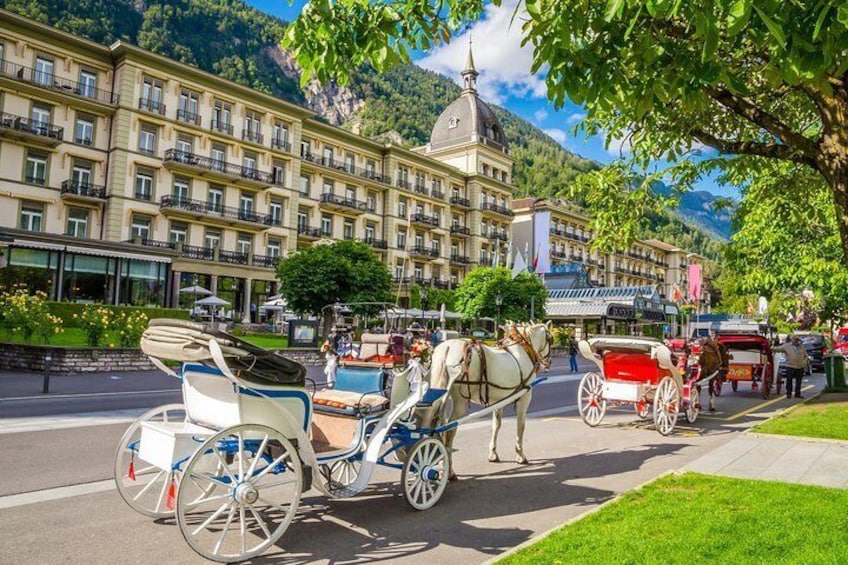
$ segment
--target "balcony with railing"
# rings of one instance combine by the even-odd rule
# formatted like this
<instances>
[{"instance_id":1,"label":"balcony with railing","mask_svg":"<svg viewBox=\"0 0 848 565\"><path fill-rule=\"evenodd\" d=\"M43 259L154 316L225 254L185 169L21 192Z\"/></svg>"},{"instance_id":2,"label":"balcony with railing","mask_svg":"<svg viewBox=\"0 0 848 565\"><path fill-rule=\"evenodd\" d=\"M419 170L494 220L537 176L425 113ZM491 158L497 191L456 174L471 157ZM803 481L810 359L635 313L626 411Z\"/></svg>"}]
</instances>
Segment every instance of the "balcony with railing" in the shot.
<instances>
[{"instance_id":1,"label":"balcony with railing","mask_svg":"<svg viewBox=\"0 0 848 565\"><path fill-rule=\"evenodd\" d=\"M281 258L277 256L261 255L253 254L253 265L258 267L269 268L275 268Z\"/></svg>"},{"instance_id":2,"label":"balcony with railing","mask_svg":"<svg viewBox=\"0 0 848 565\"><path fill-rule=\"evenodd\" d=\"M223 250L217 247L205 247L188 245L182 242L171 242L154 240L146 238L134 238L125 242L164 250L169 249L177 252L180 256L190 259L223 263L258 267L271 269L275 268L281 257L276 256L261 255Z\"/></svg>"},{"instance_id":3,"label":"balcony with railing","mask_svg":"<svg viewBox=\"0 0 848 565\"><path fill-rule=\"evenodd\" d=\"M425 196L429 196L430 192L424 184L416 183L414 186L414 192Z\"/></svg>"},{"instance_id":4,"label":"balcony with railing","mask_svg":"<svg viewBox=\"0 0 848 565\"><path fill-rule=\"evenodd\" d=\"M514 213L509 207L500 205L493 202L484 202L481 208L483 211L487 211L509 217L513 217Z\"/></svg>"},{"instance_id":5,"label":"balcony with railing","mask_svg":"<svg viewBox=\"0 0 848 565\"><path fill-rule=\"evenodd\" d=\"M178 109L177 114L177 119L182 122L189 123L199 126L201 125L201 119L200 114L190 112L184 109Z\"/></svg>"},{"instance_id":6,"label":"balcony with railing","mask_svg":"<svg viewBox=\"0 0 848 565\"><path fill-rule=\"evenodd\" d=\"M320 228L307 226L303 225L298 225L297 230L298 237L303 239L310 240L316 240L322 237L322 232Z\"/></svg>"},{"instance_id":7,"label":"balcony with railing","mask_svg":"<svg viewBox=\"0 0 848 565\"><path fill-rule=\"evenodd\" d=\"M395 183L395 185L399 188L410 191L412 190L412 185L410 182L399 179L397 179Z\"/></svg>"},{"instance_id":8,"label":"balcony with railing","mask_svg":"<svg viewBox=\"0 0 848 565\"><path fill-rule=\"evenodd\" d=\"M8 113L2 113L0 116L0 136L17 141L24 141L47 147L54 147L62 143L64 129L45 121L34 120Z\"/></svg>"},{"instance_id":9,"label":"balcony with railing","mask_svg":"<svg viewBox=\"0 0 848 565\"><path fill-rule=\"evenodd\" d=\"M231 123L215 119L213 119L210 125L210 130L214 132L222 133L227 135L232 136L234 129Z\"/></svg>"},{"instance_id":10,"label":"balcony with railing","mask_svg":"<svg viewBox=\"0 0 848 565\"><path fill-rule=\"evenodd\" d=\"M502 229L494 228L489 228L488 230L484 230L481 235L489 239L493 239L503 241L509 241L509 234L506 230Z\"/></svg>"},{"instance_id":11,"label":"balcony with railing","mask_svg":"<svg viewBox=\"0 0 848 565\"><path fill-rule=\"evenodd\" d=\"M263 142L263 136L259 131L252 130L245 128L242 133L242 139L248 141L261 145Z\"/></svg>"},{"instance_id":12,"label":"balcony with railing","mask_svg":"<svg viewBox=\"0 0 848 565\"><path fill-rule=\"evenodd\" d=\"M411 215L410 220L411 223L436 228L440 227L440 220L438 216L432 215L427 214L419 212Z\"/></svg>"},{"instance_id":13,"label":"balcony with railing","mask_svg":"<svg viewBox=\"0 0 848 565\"><path fill-rule=\"evenodd\" d=\"M435 188L431 190L431 197L438 200L444 200L446 194L442 191L435 189Z\"/></svg>"},{"instance_id":14,"label":"balcony with railing","mask_svg":"<svg viewBox=\"0 0 848 565\"><path fill-rule=\"evenodd\" d=\"M167 149L165 153L164 160L165 166L170 169L187 170L206 176L215 177L255 187L262 188L275 184L274 177L271 173L263 172L251 167L246 167L176 149Z\"/></svg>"},{"instance_id":15,"label":"balcony with railing","mask_svg":"<svg viewBox=\"0 0 848 565\"><path fill-rule=\"evenodd\" d=\"M326 209L350 213L361 214L365 212L367 208L366 202L358 200L353 198L349 198L331 193L323 193L320 198L320 207Z\"/></svg>"},{"instance_id":16,"label":"balcony with railing","mask_svg":"<svg viewBox=\"0 0 848 565\"><path fill-rule=\"evenodd\" d=\"M291 154L292 152L292 143L288 142L286 138L272 137L271 143L271 147L278 150Z\"/></svg>"},{"instance_id":17,"label":"balcony with railing","mask_svg":"<svg viewBox=\"0 0 848 565\"><path fill-rule=\"evenodd\" d=\"M452 254L449 260L453 263L462 264L471 264L472 260L468 256L457 254Z\"/></svg>"},{"instance_id":18,"label":"balcony with railing","mask_svg":"<svg viewBox=\"0 0 848 565\"><path fill-rule=\"evenodd\" d=\"M106 199L106 187L104 186L81 182L70 179L61 182L60 197L65 200L75 200L87 202L98 202Z\"/></svg>"},{"instance_id":19,"label":"balcony with railing","mask_svg":"<svg viewBox=\"0 0 848 565\"><path fill-rule=\"evenodd\" d=\"M218 250L218 261L222 263L241 265L248 265L249 263L250 254L236 251Z\"/></svg>"},{"instance_id":20,"label":"balcony with railing","mask_svg":"<svg viewBox=\"0 0 848 565\"><path fill-rule=\"evenodd\" d=\"M471 204L470 199L460 196L455 195L450 197L450 203L451 205L463 208L471 208Z\"/></svg>"},{"instance_id":21,"label":"balcony with railing","mask_svg":"<svg viewBox=\"0 0 848 565\"><path fill-rule=\"evenodd\" d=\"M551 257L558 260L568 260L569 256L567 252L562 250L551 249Z\"/></svg>"},{"instance_id":22,"label":"balcony with railing","mask_svg":"<svg viewBox=\"0 0 848 565\"><path fill-rule=\"evenodd\" d=\"M388 241L386 240L366 237L363 240L365 243L376 249L380 249L384 250L388 249Z\"/></svg>"},{"instance_id":23,"label":"balcony with railing","mask_svg":"<svg viewBox=\"0 0 848 565\"><path fill-rule=\"evenodd\" d=\"M409 248L410 257L411 256L426 258L430 259L434 259L439 257L439 250L434 248L421 245L416 245Z\"/></svg>"},{"instance_id":24,"label":"balcony with railing","mask_svg":"<svg viewBox=\"0 0 848 565\"><path fill-rule=\"evenodd\" d=\"M450 228L450 234L462 237L468 237L471 235L471 231L469 227L457 224L453 224Z\"/></svg>"},{"instance_id":25,"label":"balcony with railing","mask_svg":"<svg viewBox=\"0 0 848 565\"><path fill-rule=\"evenodd\" d=\"M358 167L351 163L345 161L341 161L311 153L306 153L301 155L302 159L307 162L316 164L326 168L359 178L387 184L387 179L381 174L372 169Z\"/></svg>"},{"instance_id":26,"label":"balcony with railing","mask_svg":"<svg viewBox=\"0 0 848 565\"><path fill-rule=\"evenodd\" d=\"M117 103L117 96L110 91L97 88L89 84L58 77L54 74L38 70L6 61L0 61L0 75L19 81L64 94L91 100L102 104L113 105Z\"/></svg>"},{"instance_id":27,"label":"balcony with railing","mask_svg":"<svg viewBox=\"0 0 848 565\"><path fill-rule=\"evenodd\" d=\"M147 112L164 116L166 113L166 106L158 99L144 98L140 98L138 106L139 109Z\"/></svg>"},{"instance_id":28,"label":"balcony with railing","mask_svg":"<svg viewBox=\"0 0 848 565\"><path fill-rule=\"evenodd\" d=\"M181 216L187 216L209 220L229 225L235 224L256 229L264 229L268 227L280 225L280 221L270 215L257 213L246 209L222 206L215 203L177 197L169 195L161 197L160 204L160 209L164 214L175 213Z\"/></svg>"}]
</instances>

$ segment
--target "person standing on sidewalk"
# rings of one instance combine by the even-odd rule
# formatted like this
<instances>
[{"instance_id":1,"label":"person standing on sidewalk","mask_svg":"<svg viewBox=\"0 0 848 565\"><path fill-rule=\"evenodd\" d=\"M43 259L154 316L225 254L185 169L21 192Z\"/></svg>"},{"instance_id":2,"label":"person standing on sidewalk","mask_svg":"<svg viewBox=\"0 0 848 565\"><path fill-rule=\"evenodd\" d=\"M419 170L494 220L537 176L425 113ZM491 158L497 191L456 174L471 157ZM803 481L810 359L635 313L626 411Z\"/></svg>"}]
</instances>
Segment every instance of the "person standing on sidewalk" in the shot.
<instances>
[{"instance_id":1,"label":"person standing on sidewalk","mask_svg":"<svg viewBox=\"0 0 848 565\"><path fill-rule=\"evenodd\" d=\"M572 338L569 343L568 350L569 355L570 369L573 373L578 371L577 358L577 343L576 339Z\"/></svg>"},{"instance_id":2,"label":"person standing on sidewalk","mask_svg":"<svg viewBox=\"0 0 848 565\"><path fill-rule=\"evenodd\" d=\"M803 398L801 395L801 384L808 361L807 349L801 344L798 335L793 335L791 340L773 348L773 352L780 351L784 353L786 358L784 363L787 367L786 376L786 386L787 398L792 398L792 387L793 379L795 382L795 390L794 394L795 398Z\"/></svg>"}]
</instances>

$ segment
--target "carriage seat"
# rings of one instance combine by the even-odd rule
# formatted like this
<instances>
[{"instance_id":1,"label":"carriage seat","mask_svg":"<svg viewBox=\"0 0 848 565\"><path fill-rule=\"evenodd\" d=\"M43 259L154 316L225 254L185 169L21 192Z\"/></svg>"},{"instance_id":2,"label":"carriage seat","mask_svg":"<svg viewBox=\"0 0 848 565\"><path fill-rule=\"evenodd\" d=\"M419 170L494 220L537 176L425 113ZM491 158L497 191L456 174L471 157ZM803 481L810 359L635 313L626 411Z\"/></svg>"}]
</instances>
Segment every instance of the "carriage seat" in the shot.
<instances>
[{"instance_id":1,"label":"carriage seat","mask_svg":"<svg viewBox=\"0 0 848 565\"><path fill-rule=\"evenodd\" d=\"M313 396L313 404L316 411L357 416L375 413L388 408L389 398L385 395L386 382L388 373L380 367L339 367L336 372L336 378L334 388L315 392Z\"/></svg>"},{"instance_id":2,"label":"carriage seat","mask_svg":"<svg viewBox=\"0 0 848 565\"><path fill-rule=\"evenodd\" d=\"M377 334L363 333L361 339L358 354L354 356L345 356L340 359L341 365L354 366L390 366L403 361L403 336L392 334Z\"/></svg>"}]
</instances>

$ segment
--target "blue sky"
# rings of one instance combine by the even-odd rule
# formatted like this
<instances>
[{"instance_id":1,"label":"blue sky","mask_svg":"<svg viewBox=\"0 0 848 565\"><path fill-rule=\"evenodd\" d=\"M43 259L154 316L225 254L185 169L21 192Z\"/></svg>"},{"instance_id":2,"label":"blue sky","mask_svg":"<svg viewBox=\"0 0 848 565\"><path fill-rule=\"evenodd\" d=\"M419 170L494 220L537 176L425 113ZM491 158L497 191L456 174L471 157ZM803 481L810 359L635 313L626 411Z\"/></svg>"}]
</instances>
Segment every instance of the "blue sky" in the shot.
<instances>
[{"instance_id":1,"label":"blue sky","mask_svg":"<svg viewBox=\"0 0 848 565\"><path fill-rule=\"evenodd\" d=\"M450 44L439 47L428 53L420 53L415 56L415 64L440 73L459 83L459 73L465 63L469 34L473 40L475 64L481 75L478 81L478 89L485 100L504 107L526 119L547 133L569 151L606 164L620 157L626 149L619 140L612 140L607 148L603 136L574 135L574 127L586 113L582 107L569 103L557 111L547 100L542 76L530 74L532 51L527 47L521 48L520 23L509 24L516 0L504 0L500 9L488 4L484 17L468 30L454 36ZM284 0L247 0L248 4L289 21L296 18L305 1L297 0L291 5ZM737 189L718 186L712 179L706 179L698 184L697 188L725 196L737 196Z\"/></svg>"}]
</instances>

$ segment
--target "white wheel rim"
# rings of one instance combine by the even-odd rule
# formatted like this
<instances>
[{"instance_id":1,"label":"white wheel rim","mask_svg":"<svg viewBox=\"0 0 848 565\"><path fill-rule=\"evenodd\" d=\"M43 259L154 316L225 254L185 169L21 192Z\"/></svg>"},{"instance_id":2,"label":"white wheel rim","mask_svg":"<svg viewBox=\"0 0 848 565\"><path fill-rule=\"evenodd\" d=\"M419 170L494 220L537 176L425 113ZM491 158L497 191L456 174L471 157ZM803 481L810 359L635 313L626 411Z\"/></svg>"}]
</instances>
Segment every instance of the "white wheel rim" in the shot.
<instances>
[{"instance_id":1,"label":"white wheel rim","mask_svg":"<svg viewBox=\"0 0 848 565\"><path fill-rule=\"evenodd\" d=\"M280 538L293 520L300 499L303 481L300 461L292 444L280 433L266 426L246 424L225 430L208 439L195 453L185 467L183 478L178 489L176 505L178 524L185 539L194 550L207 559L223 562L242 561L260 554ZM217 484L215 488L209 489L209 482Z\"/></svg>"},{"instance_id":2,"label":"white wheel rim","mask_svg":"<svg viewBox=\"0 0 848 565\"><path fill-rule=\"evenodd\" d=\"M359 473L361 466L361 462L354 460L341 460L324 466L324 475L330 491L342 490L350 486L356 479Z\"/></svg>"},{"instance_id":3,"label":"white wheel rim","mask_svg":"<svg viewBox=\"0 0 848 565\"><path fill-rule=\"evenodd\" d=\"M670 378L666 377L660 383L656 391L653 409L654 409L654 419L656 427L659 433L663 435L668 435L674 429L677 420L679 405L679 392L675 382Z\"/></svg>"},{"instance_id":4,"label":"white wheel rim","mask_svg":"<svg viewBox=\"0 0 848 565\"><path fill-rule=\"evenodd\" d=\"M417 510L427 510L436 504L444 492L449 478L450 466L449 456L443 443L435 438L428 438L416 444L409 455L403 469L401 480L403 485L405 498L411 506Z\"/></svg>"},{"instance_id":5,"label":"white wheel rim","mask_svg":"<svg viewBox=\"0 0 848 565\"><path fill-rule=\"evenodd\" d=\"M700 411L700 396L699 392L695 386L690 386L689 397L686 413L687 421L692 424L696 421Z\"/></svg>"},{"instance_id":6,"label":"white wheel rim","mask_svg":"<svg viewBox=\"0 0 848 565\"><path fill-rule=\"evenodd\" d=\"M581 381L578 391L578 407L580 415L586 424L592 427L597 426L604 418L606 406L606 401L603 397L603 378L599 375L595 373L587 373Z\"/></svg>"},{"instance_id":7,"label":"white wheel rim","mask_svg":"<svg viewBox=\"0 0 848 565\"><path fill-rule=\"evenodd\" d=\"M174 509L168 507L168 492L171 484L179 484L180 472L166 471L141 460L138 456L142 422L182 422L186 420L185 408L183 404L170 404L157 407L145 413L133 422L121 438L116 451L114 467L114 476L117 489L120 495L129 506L141 514L157 519L174 515ZM130 467L134 476L130 477Z\"/></svg>"}]
</instances>

